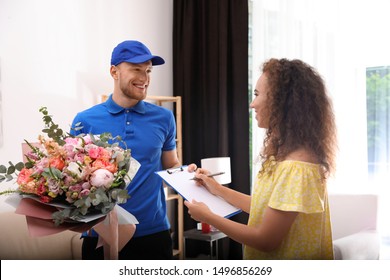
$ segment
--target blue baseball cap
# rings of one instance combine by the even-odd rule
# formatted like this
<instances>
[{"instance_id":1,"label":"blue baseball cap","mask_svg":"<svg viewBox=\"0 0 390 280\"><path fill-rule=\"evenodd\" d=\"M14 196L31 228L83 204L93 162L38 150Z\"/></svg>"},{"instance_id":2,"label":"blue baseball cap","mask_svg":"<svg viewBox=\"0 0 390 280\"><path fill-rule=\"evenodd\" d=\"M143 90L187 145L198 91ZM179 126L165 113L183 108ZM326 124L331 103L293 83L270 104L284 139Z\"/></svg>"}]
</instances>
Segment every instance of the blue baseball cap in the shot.
<instances>
[{"instance_id":1,"label":"blue baseball cap","mask_svg":"<svg viewBox=\"0 0 390 280\"><path fill-rule=\"evenodd\" d=\"M164 59L156 55L152 55L149 49L141 42L132 40L128 40L121 43L116 46L113 50L111 60L111 65L115 66L123 62L127 62L137 64L143 63L147 61L151 60L152 65L161 65L165 63Z\"/></svg>"}]
</instances>

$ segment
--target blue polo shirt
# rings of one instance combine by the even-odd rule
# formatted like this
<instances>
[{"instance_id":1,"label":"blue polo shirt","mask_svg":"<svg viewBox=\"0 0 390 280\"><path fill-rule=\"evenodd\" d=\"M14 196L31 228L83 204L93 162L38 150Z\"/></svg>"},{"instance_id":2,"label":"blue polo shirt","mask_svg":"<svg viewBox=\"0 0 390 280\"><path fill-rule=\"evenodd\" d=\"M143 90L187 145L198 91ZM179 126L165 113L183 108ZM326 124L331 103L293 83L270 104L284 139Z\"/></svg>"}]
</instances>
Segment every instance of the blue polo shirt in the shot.
<instances>
[{"instance_id":1,"label":"blue polo shirt","mask_svg":"<svg viewBox=\"0 0 390 280\"><path fill-rule=\"evenodd\" d=\"M172 111L162 107L147 102L141 101L133 107L129 108L123 108L116 104L112 99L111 94L106 102L99 104L77 114L73 121L72 126L80 122L83 128L76 133L91 133L95 135L101 134L105 132L109 132L114 136L121 136L123 140L131 150L131 156L142 165L128 187L128 192L130 196L126 203L119 205L132 214L138 219L139 223L136 228L135 237L147 235L169 229L170 225L166 213L166 203L162 183L162 179L153 172L162 170L161 156L163 151L169 151L176 148L176 129L174 117Z\"/></svg>"}]
</instances>

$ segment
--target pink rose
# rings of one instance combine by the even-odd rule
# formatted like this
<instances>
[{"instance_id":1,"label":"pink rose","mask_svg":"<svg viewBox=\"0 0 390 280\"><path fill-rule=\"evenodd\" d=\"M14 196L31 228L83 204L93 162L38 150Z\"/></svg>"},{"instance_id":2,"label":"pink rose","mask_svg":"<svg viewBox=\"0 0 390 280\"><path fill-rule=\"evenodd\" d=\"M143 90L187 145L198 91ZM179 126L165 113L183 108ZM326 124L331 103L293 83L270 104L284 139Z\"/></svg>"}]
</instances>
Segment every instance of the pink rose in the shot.
<instances>
[{"instance_id":1,"label":"pink rose","mask_svg":"<svg viewBox=\"0 0 390 280\"><path fill-rule=\"evenodd\" d=\"M89 195L90 191L89 189L83 189L79 194L79 198L81 198Z\"/></svg>"},{"instance_id":2,"label":"pink rose","mask_svg":"<svg viewBox=\"0 0 390 280\"><path fill-rule=\"evenodd\" d=\"M97 169L97 170L93 172L90 178L90 184L93 186L98 187L96 188L102 187L106 189L108 189L112 184L114 180L114 177L112 173L105 169Z\"/></svg>"},{"instance_id":3,"label":"pink rose","mask_svg":"<svg viewBox=\"0 0 390 280\"><path fill-rule=\"evenodd\" d=\"M72 192L76 192L78 193L82 190L82 186L81 184L78 184L70 186L68 190Z\"/></svg>"},{"instance_id":4,"label":"pink rose","mask_svg":"<svg viewBox=\"0 0 390 280\"><path fill-rule=\"evenodd\" d=\"M99 156L99 147L95 147L97 148L92 148L88 150L88 155L93 159L97 159Z\"/></svg>"},{"instance_id":5,"label":"pink rose","mask_svg":"<svg viewBox=\"0 0 390 280\"><path fill-rule=\"evenodd\" d=\"M65 143L70 145L77 146L78 146L79 139L75 137L76 138L71 137L67 137L65 140Z\"/></svg>"},{"instance_id":6,"label":"pink rose","mask_svg":"<svg viewBox=\"0 0 390 280\"><path fill-rule=\"evenodd\" d=\"M65 139L65 143L66 143L63 147L67 154L67 157L71 159L73 158L78 151L82 149L82 140L79 138L78 138L69 137Z\"/></svg>"},{"instance_id":7,"label":"pink rose","mask_svg":"<svg viewBox=\"0 0 390 280\"><path fill-rule=\"evenodd\" d=\"M90 183L89 182L85 182L83 183L82 184L82 188L83 190L88 189L88 191L91 187Z\"/></svg>"}]
</instances>

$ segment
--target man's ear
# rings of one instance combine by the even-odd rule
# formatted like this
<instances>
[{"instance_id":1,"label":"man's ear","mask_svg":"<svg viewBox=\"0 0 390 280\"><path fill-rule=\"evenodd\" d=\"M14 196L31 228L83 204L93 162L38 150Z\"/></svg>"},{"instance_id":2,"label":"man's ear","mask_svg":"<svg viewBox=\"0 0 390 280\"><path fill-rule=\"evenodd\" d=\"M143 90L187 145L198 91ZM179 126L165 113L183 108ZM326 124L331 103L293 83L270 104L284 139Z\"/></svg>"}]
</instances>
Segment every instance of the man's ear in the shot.
<instances>
[{"instance_id":1,"label":"man's ear","mask_svg":"<svg viewBox=\"0 0 390 280\"><path fill-rule=\"evenodd\" d=\"M111 76L116 80L118 79L119 71L119 70L116 66L112 65L111 64L110 72Z\"/></svg>"}]
</instances>

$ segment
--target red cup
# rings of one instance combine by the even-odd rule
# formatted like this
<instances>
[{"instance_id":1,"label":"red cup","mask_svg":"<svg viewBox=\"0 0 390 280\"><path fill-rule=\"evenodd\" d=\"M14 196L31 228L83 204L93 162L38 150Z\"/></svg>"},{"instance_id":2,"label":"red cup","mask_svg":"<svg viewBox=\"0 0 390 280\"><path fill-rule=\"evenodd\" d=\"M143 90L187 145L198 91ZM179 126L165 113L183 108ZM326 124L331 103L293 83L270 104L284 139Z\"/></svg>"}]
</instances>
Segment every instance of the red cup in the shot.
<instances>
[{"instance_id":1,"label":"red cup","mask_svg":"<svg viewBox=\"0 0 390 280\"><path fill-rule=\"evenodd\" d=\"M206 233L210 233L211 229L211 226L209 224L205 223L201 223L202 228L202 232L208 234Z\"/></svg>"}]
</instances>

